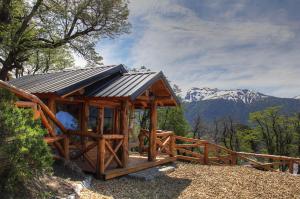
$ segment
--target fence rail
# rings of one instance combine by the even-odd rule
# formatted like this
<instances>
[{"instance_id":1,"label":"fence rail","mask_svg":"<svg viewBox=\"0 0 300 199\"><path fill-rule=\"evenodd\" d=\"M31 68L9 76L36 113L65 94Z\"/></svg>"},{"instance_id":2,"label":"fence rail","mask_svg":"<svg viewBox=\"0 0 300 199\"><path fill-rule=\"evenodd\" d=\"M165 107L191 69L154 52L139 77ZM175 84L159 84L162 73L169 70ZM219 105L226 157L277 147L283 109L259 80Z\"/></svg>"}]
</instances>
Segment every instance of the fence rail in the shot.
<instances>
[{"instance_id":1,"label":"fence rail","mask_svg":"<svg viewBox=\"0 0 300 199\"><path fill-rule=\"evenodd\" d=\"M300 158L284 156L264 154L249 153L243 152L237 152L226 148L220 145L215 144L210 142L206 140L190 138L179 136L175 136L175 148L177 152L176 156L178 160L181 160L194 162L207 165L238 165L247 164L255 168L263 170L272 171L284 171L289 170L290 174L294 172L294 165L300 165Z\"/></svg>"}]
</instances>

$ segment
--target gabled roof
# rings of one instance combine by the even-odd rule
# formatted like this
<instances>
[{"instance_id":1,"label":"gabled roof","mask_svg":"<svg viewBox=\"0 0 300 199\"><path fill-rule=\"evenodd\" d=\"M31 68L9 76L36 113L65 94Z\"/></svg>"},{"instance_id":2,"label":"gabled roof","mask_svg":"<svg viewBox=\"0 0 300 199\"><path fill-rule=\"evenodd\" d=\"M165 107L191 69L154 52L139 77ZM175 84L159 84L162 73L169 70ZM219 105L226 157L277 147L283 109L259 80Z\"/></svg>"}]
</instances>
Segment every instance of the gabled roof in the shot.
<instances>
[{"instance_id":1,"label":"gabled roof","mask_svg":"<svg viewBox=\"0 0 300 199\"><path fill-rule=\"evenodd\" d=\"M121 74L127 72L123 65L113 65L109 66L105 66L86 68L81 69L67 70L56 72L43 74L29 75L25 76L9 81L12 85L27 91L31 93L54 93L59 95L63 95L71 92L75 90L92 84L96 82L113 74Z\"/></svg>"},{"instance_id":2,"label":"gabled roof","mask_svg":"<svg viewBox=\"0 0 300 199\"><path fill-rule=\"evenodd\" d=\"M58 72L25 76L8 81L13 85L28 92L35 94L54 94L65 97L74 93L79 90L84 91L83 95L87 97L102 98L127 98L134 100L143 94L151 87L151 93L165 99L166 104L176 105L180 103L163 73L161 72L138 72L130 73L125 69L123 65L113 65L111 66L106 66L86 68L80 69L66 70Z\"/></svg>"},{"instance_id":3,"label":"gabled roof","mask_svg":"<svg viewBox=\"0 0 300 199\"><path fill-rule=\"evenodd\" d=\"M125 73L106 80L100 81L98 86L91 85L95 88L87 88L85 95L92 97L130 97L131 100L135 100L139 96L152 85L158 80L162 80L167 87L170 92L172 96L176 101L179 105L179 102L169 83L165 77L162 72L139 72L135 73Z\"/></svg>"}]
</instances>

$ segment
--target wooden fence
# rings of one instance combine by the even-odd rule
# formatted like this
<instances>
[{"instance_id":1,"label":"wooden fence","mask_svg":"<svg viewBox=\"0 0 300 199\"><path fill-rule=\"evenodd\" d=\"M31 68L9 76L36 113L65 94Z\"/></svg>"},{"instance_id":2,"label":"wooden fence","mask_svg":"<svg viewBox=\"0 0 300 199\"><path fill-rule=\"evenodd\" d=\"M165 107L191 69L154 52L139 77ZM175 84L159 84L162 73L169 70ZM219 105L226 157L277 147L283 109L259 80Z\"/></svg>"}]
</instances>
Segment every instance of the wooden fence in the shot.
<instances>
[{"instance_id":1,"label":"wooden fence","mask_svg":"<svg viewBox=\"0 0 300 199\"><path fill-rule=\"evenodd\" d=\"M274 155L264 154L247 153L243 152L238 152L228 149L224 147L210 142L206 140L196 139L179 136L175 136L175 141L176 143L175 148L177 152L176 156L178 160L190 161L207 165L248 165L258 169L269 171L284 171L288 169L290 173L294 173L294 166L300 164L300 158L291 157Z\"/></svg>"}]
</instances>

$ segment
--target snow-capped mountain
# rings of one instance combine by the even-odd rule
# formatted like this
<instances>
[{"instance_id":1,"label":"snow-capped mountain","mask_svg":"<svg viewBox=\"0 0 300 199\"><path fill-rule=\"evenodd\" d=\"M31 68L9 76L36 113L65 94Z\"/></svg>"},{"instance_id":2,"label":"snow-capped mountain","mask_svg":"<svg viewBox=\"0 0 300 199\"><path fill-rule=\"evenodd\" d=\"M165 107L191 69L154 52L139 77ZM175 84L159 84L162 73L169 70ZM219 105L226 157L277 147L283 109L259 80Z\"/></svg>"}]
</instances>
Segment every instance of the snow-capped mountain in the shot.
<instances>
[{"instance_id":1,"label":"snow-capped mountain","mask_svg":"<svg viewBox=\"0 0 300 199\"><path fill-rule=\"evenodd\" d=\"M208 88L197 88L196 87L189 89L184 100L187 102L204 101L206 100L221 99L238 102L242 102L246 104L249 104L256 101L266 98L271 97L261 93L246 89L226 90L222 90L215 88L214 89Z\"/></svg>"},{"instance_id":2,"label":"snow-capped mountain","mask_svg":"<svg viewBox=\"0 0 300 199\"><path fill-rule=\"evenodd\" d=\"M299 99L300 101L300 95L295 97L293 98L295 99Z\"/></svg>"}]
</instances>

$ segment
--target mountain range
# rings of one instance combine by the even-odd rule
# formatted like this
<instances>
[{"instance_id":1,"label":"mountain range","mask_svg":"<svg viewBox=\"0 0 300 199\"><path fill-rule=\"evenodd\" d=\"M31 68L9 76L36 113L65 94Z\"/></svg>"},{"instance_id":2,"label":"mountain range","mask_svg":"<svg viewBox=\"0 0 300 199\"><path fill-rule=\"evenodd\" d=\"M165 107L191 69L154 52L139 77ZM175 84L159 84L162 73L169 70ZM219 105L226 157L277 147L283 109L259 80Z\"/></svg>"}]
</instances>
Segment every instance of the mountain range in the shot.
<instances>
[{"instance_id":1,"label":"mountain range","mask_svg":"<svg viewBox=\"0 0 300 199\"><path fill-rule=\"evenodd\" d=\"M258 92L252 90L244 89L239 89L223 90L215 88L197 88L195 87L188 90L184 98L185 115L188 121L192 124L194 120L196 115L200 114L203 120L207 122L211 122L216 119L219 119L225 117L230 116L236 121L246 124L248 123L249 113L265 109L265 108L273 106L281 106L283 113L287 114L291 114L300 112L300 96L292 98L281 98L268 95Z\"/></svg>"}]
</instances>

